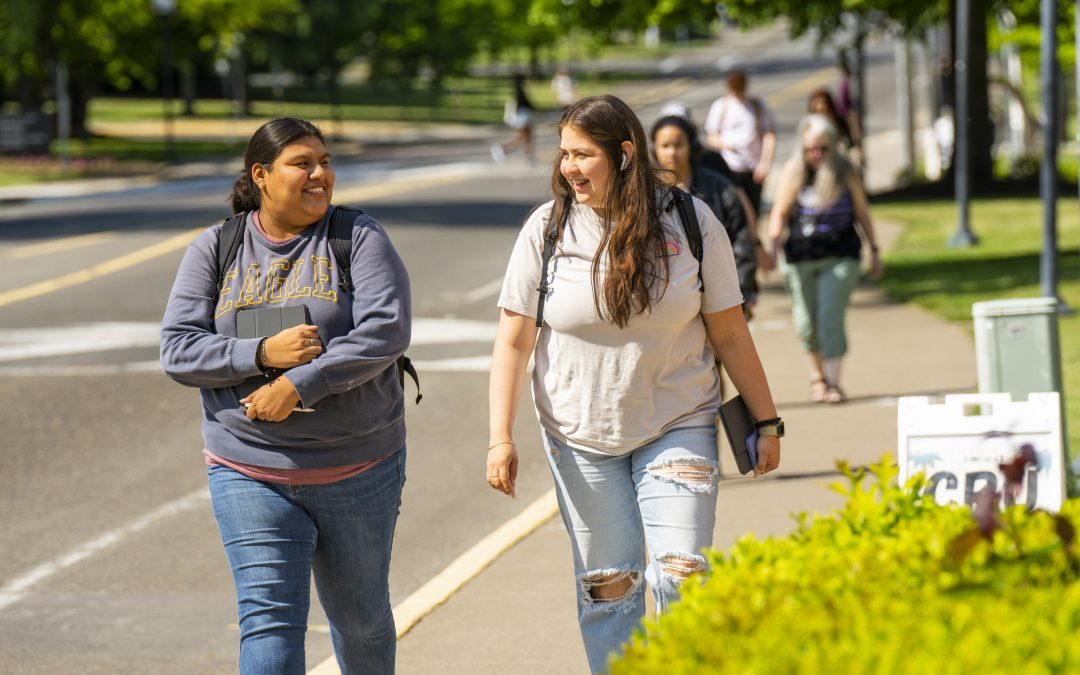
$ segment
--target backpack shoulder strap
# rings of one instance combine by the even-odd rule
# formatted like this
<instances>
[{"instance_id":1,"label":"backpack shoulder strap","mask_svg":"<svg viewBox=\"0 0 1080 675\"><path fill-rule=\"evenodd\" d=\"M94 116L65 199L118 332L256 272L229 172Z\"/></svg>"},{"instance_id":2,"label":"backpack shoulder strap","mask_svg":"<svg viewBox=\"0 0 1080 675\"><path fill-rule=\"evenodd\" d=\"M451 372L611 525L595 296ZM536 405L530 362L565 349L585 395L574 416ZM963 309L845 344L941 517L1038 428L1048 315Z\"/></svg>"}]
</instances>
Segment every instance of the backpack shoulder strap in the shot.
<instances>
[{"instance_id":1,"label":"backpack shoulder strap","mask_svg":"<svg viewBox=\"0 0 1080 675\"><path fill-rule=\"evenodd\" d=\"M698 277L704 289L702 270L703 252L703 238L693 205L692 198L689 194L678 188L672 188L671 192L683 229L688 241L692 255L699 263Z\"/></svg>"},{"instance_id":2,"label":"backpack shoulder strap","mask_svg":"<svg viewBox=\"0 0 1080 675\"><path fill-rule=\"evenodd\" d=\"M340 286L347 291L352 287L351 276L352 230L357 216L364 212L359 209L337 206L331 215L329 226L328 236L331 248L340 272ZM405 378L406 374L412 379L417 389L415 403L419 404L422 398L418 374L410 359L403 354L396 361L399 382L404 392Z\"/></svg>"},{"instance_id":3,"label":"backpack shoulder strap","mask_svg":"<svg viewBox=\"0 0 1080 675\"><path fill-rule=\"evenodd\" d=\"M243 238L243 234L247 213L243 212L233 215L225 220L219 233L217 252L217 285L214 300L215 306L219 298L225 275L235 260Z\"/></svg>"},{"instance_id":4,"label":"backpack shoulder strap","mask_svg":"<svg viewBox=\"0 0 1080 675\"><path fill-rule=\"evenodd\" d=\"M758 97L750 98L750 108L754 116L756 133L760 136L764 135L765 125L765 110L766 110L764 101Z\"/></svg>"},{"instance_id":5,"label":"backpack shoulder strap","mask_svg":"<svg viewBox=\"0 0 1080 675\"><path fill-rule=\"evenodd\" d=\"M540 281L539 288L539 296L535 326L539 329L543 324L543 316L546 297L550 290L548 283L548 269L550 261L554 255L559 236L560 226L549 221L545 228ZM560 220L564 226L568 219L570 210L570 204L566 203ZM554 215L554 206L552 213Z\"/></svg>"},{"instance_id":6,"label":"backpack shoulder strap","mask_svg":"<svg viewBox=\"0 0 1080 675\"><path fill-rule=\"evenodd\" d=\"M360 210L347 207L336 206L331 216L328 236L333 253L340 272L340 284L344 290L349 290L351 286L352 227L357 216L364 212Z\"/></svg>"}]
</instances>

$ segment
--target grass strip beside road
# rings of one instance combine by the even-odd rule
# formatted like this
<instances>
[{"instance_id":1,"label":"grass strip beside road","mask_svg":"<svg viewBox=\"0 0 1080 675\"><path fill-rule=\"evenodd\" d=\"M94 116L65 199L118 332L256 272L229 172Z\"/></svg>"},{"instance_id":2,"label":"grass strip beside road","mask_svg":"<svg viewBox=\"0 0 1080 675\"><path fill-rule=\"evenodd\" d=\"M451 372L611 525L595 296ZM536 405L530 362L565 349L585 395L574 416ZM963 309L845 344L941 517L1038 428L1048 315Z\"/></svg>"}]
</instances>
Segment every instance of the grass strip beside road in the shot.
<instances>
[{"instance_id":1,"label":"grass strip beside road","mask_svg":"<svg viewBox=\"0 0 1080 675\"><path fill-rule=\"evenodd\" d=\"M1038 199L979 199L971 204L971 228L980 239L978 246L962 249L948 248L946 242L956 228L956 206L953 201L875 203L872 208L875 219L894 221L906 225L900 239L886 257L886 274L881 284L892 298L918 305L973 332L972 303L989 300L1040 297L1040 254L1042 247L1042 208ZM1073 458L1080 452L1080 315L1058 316L1069 449ZM1060 200L1058 214L1058 294L1073 310L1080 310L1080 233L1075 226L1080 216L1077 198ZM932 349L934 345L919 345L912 348Z\"/></svg>"}]
</instances>

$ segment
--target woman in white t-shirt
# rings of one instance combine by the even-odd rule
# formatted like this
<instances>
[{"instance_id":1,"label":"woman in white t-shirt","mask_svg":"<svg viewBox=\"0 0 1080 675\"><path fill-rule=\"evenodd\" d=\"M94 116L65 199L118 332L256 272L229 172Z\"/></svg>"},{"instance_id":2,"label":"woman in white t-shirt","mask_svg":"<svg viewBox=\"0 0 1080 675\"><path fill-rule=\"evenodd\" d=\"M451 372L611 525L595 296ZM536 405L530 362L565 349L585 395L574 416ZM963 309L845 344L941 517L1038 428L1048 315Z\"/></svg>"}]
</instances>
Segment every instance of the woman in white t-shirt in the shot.
<instances>
[{"instance_id":1,"label":"woman in white t-shirt","mask_svg":"<svg viewBox=\"0 0 1080 675\"><path fill-rule=\"evenodd\" d=\"M690 250L670 194L650 164L646 135L632 109L613 95L584 98L566 110L559 125L560 156L552 172L553 199L528 217L512 253L499 302L501 313L490 375L490 436L486 476L490 486L513 497L518 461L511 430L529 357L534 355L533 396L564 522L571 537L576 568L580 627L592 671L604 671L607 657L629 638L645 612L643 581L648 581L661 612L677 597L679 584L691 574L708 571L701 549L710 545L715 518L718 465L716 420L720 399L715 359L721 358L759 425L757 476L778 467L782 426L740 307L742 301L728 236L707 205L693 199L705 249L701 266ZM548 226L557 232L557 243L542 284L542 256ZM540 288L545 292L540 324Z\"/></svg>"}]
</instances>

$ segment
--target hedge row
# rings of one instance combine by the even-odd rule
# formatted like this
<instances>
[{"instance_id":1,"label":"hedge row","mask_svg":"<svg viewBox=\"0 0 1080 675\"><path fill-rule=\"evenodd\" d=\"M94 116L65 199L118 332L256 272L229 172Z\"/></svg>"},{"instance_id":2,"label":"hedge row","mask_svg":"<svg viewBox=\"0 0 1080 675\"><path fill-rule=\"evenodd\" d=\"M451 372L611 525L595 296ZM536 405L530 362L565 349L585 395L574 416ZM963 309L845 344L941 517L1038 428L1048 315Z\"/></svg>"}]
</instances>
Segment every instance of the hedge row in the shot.
<instances>
[{"instance_id":1,"label":"hedge row","mask_svg":"<svg viewBox=\"0 0 1080 675\"><path fill-rule=\"evenodd\" d=\"M1012 507L976 522L969 507L937 505L921 493L925 483L918 477L898 488L895 463L888 457L867 472L838 465L849 481L833 486L847 497L845 506L833 515L810 519L803 513L797 531L787 537L759 541L748 535L728 553L710 552L712 574L703 581L686 583L681 601L668 613L648 623L611 667L612 674L792 673L883 674L1061 673L1080 672L1080 567L1072 539L1080 524L1080 500L1070 500L1058 515Z\"/></svg>"}]
</instances>

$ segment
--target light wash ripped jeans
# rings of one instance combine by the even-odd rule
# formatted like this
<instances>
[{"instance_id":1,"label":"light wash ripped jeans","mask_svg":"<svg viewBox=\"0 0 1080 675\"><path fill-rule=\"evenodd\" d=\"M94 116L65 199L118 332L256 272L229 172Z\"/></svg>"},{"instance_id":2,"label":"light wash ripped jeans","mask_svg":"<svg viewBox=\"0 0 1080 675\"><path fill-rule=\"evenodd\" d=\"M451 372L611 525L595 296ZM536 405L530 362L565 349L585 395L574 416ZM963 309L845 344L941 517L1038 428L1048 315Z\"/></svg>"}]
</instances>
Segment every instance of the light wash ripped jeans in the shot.
<instances>
[{"instance_id":1,"label":"light wash ripped jeans","mask_svg":"<svg viewBox=\"0 0 1080 675\"><path fill-rule=\"evenodd\" d=\"M561 515L572 542L580 629L592 673L605 671L609 655L620 650L645 615L644 581L652 589L658 612L664 612L677 597L680 584L690 573L707 572L707 563L700 550L711 545L715 519L719 473L716 426L676 427L653 441L626 454L614 456L574 449L543 432L544 445L554 478ZM616 589L629 587L621 596L607 599L593 595L607 584Z\"/></svg>"}]
</instances>

